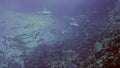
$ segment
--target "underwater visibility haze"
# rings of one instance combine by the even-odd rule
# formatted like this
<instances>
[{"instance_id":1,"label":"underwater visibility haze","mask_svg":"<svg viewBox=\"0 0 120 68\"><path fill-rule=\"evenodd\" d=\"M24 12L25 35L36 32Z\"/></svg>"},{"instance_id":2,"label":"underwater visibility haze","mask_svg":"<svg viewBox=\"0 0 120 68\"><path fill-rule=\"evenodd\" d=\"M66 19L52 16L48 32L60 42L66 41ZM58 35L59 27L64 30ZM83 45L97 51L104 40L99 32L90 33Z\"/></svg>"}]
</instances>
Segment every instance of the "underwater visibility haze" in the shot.
<instances>
[{"instance_id":1,"label":"underwater visibility haze","mask_svg":"<svg viewBox=\"0 0 120 68\"><path fill-rule=\"evenodd\" d=\"M120 63L120 0L0 0L0 68L119 68L120 66L119 61Z\"/></svg>"}]
</instances>

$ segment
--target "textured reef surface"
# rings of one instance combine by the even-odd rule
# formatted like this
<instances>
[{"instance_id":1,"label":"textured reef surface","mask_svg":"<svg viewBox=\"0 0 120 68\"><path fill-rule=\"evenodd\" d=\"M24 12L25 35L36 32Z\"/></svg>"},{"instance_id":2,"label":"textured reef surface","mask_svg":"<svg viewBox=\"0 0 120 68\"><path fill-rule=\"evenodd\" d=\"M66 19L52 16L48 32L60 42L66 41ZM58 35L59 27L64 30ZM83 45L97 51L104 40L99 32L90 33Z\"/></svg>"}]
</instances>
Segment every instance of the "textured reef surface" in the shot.
<instances>
[{"instance_id":1,"label":"textured reef surface","mask_svg":"<svg viewBox=\"0 0 120 68\"><path fill-rule=\"evenodd\" d=\"M31 12L25 13L15 8L18 8L18 6L13 8L16 9L16 11L11 10L7 8L9 6L4 6L8 9L3 8L0 12L0 68L120 68L120 16L120 0L117 0L113 8L111 8L107 7L108 11L108 13L107 14L100 17L93 16L97 15L97 11L93 11L87 15L83 14L76 13L74 14L79 16L69 16L65 15L63 16L59 16L63 13L60 13L58 16L54 14L53 10L48 10L45 6L44 8L39 10L37 14ZM79 5L78 4L76 0L75 2L71 2L71 3ZM63 5L68 4L67 1L64 1ZM58 4L59 1L54 1ZM70 6L72 5L66 5L68 6L66 7ZM67 12L66 15L69 11L65 11ZM12 3L11 6L13 7ZM48 5L51 6L51 4ZM95 3L97 2L92 2ZM1 5L0 8L1 10Z\"/></svg>"}]
</instances>

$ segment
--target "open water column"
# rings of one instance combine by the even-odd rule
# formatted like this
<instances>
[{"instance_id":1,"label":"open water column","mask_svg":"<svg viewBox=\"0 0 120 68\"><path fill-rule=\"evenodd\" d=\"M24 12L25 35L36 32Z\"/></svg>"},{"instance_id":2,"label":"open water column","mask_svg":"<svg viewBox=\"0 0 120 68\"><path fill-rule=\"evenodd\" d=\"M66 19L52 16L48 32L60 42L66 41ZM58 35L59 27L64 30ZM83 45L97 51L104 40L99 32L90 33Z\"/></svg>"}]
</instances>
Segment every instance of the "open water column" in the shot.
<instances>
[{"instance_id":1,"label":"open water column","mask_svg":"<svg viewBox=\"0 0 120 68\"><path fill-rule=\"evenodd\" d=\"M99 0L101 1L95 0L0 0L0 68L105 68L109 67L109 60L108 62L104 61L104 58L108 56L109 53L106 54L105 51L109 49L106 43L110 41L108 39L109 31L111 31L113 35L114 33L114 29L112 22L116 27L115 22L117 22L113 20L113 15L118 15L116 18L119 19L119 4L119 0ZM115 34L115 35L109 37L113 37L116 36L118 37L116 33ZM101 59L101 53L103 57ZM108 29L113 28L110 30ZM120 30L116 29L115 30L119 30L117 32ZM119 22L119 20L116 21Z\"/></svg>"}]
</instances>

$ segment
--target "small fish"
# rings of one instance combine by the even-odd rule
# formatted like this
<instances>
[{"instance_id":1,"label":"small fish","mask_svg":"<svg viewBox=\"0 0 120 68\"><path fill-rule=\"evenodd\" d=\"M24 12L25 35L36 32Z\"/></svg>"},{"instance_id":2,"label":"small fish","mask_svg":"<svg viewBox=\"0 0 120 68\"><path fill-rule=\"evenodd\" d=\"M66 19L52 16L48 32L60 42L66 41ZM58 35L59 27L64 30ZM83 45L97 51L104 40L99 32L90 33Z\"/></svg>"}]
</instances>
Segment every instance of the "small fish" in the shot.
<instances>
[{"instance_id":1,"label":"small fish","mask_svg":"<svg viewBox=\"0 0 120 68\"><path fill-rule=\"evenodd\" d=\"M33 24L29 24L24 27L25 29L33 27Z\"/></svg>"},{"instance_id":2,"label":"small fish","mask_svg":"<svg viewBox=\"0 0 120 68\"><path fill-rule=\"evenodd\" d=\"M43 38L39 38L41 39L37 40L38 44L39 43L45 40Z\"/></svg>"},{"instance_id":3,"label":"small fish","mask_svg":"<svg viewBox=\"0 0 120 68\"><path fill-rule=\"evenodd\" d=\"M50 15L51 17L51 12L45 8L43 10L38 12L40 15Z\"/></svg>"},{"instance_id":4,"label":"small fish","mask_svg":"<svg viewBox=\"0 0 120 68\"><path fill-rule=\"evenodd\" d=\"M63 34L67 33L69 31L62 29L61 32Z\"/></svg>"},{"instance_id":5,"label":"small fish","mask_svg":"<svg viewBox=\"0 0 120 68\"><path fill-rule=\"evenodd\" d=\"M73 21L77 20L75 18L71 17L72 18L67 18L72 21Z\"/></svg>"},{"instance_id":6,"label":"small fish","mask_svg":"<svg viewBox=\"0 0 120 68\"><path fill-rule=\"evenodd\" d=\"M102 44L100 42L96 42L95 45L94 50L97 52L101 50L102 50Z\"/></svg>"},{"instance_id":7,"label":"small fish","mask_svg":"<svg viewBox=\"0 0 120 68\"><path fill-rule=\"evenodd\" d=\"M69 24L72 26L77 26L78 27L80 25L75 22L73 22Z\"/></svg>"},{"instance_id":8,"label":"small fish","mask_svg":"<svg viewBox=\"0 0 120 68\"><path fill-rule=\"evenodd\" d=\"M6 41L1 42L6 46L5 48L7 51L8 47L8 43L7 45Z\"/></svg>"},{"instance_id":9,"label":"small fish","mask_svg":"<svg viewBox=\"0 0 120 68\"><path fill-rule=\"evenodd\" d=\"M40 30L35 36L34 38L36 39L40 33Z\"/></svg>"},{"instance_id":10,"label":"small fish","mask_svg":"<svg viewBox=\"0 0 120 68\"><path fill-rule=\"evenodd\" d=\"M13 40L17 43L22 44L27 44L27 42L23 42L25 41L18 39Z\"/></svg>"}]
</instances>

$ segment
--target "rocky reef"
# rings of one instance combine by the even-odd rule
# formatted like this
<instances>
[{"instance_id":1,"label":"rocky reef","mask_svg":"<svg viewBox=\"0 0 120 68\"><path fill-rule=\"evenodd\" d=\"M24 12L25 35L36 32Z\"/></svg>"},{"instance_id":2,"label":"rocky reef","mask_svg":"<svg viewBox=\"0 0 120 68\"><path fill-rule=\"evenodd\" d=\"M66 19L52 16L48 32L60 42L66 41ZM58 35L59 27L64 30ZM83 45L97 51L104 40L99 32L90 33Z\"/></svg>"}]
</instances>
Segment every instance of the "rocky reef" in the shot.
<instances>
[{"instance_id":1,"label":"rocky reef","mask_svg":"<svg viewBox=\"0 0 120 68\"><path fill-rule=\"evenodd\" d=\"M107 25L104 29L100 36L99 40L102 45L102 49L98 52L95 53L91 55L84 61L79 63L80 62L76 63L80 66L77 68L119 68L120 66L119 62L120 64L120 2L119 0L116 4L115 8L109 13L107 21L108 24Z\"/></svg>"}]
</instances>

